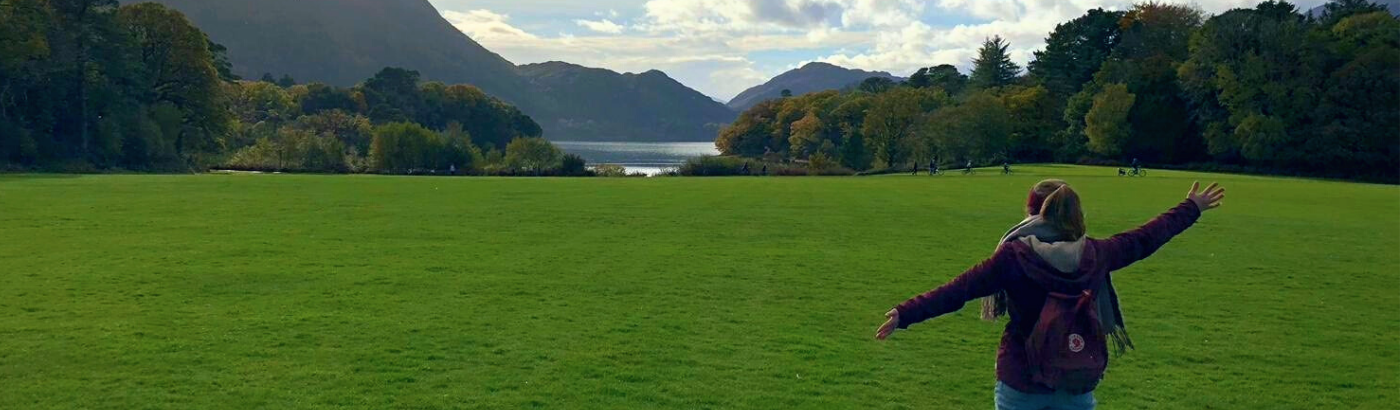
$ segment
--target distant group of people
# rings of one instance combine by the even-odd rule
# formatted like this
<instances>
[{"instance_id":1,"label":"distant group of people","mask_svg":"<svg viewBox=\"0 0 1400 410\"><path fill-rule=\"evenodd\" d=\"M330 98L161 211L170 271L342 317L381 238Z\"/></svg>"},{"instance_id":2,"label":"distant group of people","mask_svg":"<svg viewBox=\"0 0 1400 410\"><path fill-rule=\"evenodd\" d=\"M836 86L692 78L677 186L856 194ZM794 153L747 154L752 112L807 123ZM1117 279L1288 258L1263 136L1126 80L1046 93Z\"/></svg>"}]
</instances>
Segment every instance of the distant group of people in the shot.
<instances>
[{"instance_id":1,"label":"distant group of people","mask_svg":"<svg viewBox=\"0 0 1400 410\"><path fill-rule=\"evenodd\" d=\"M943 173L936 159L930 159L926 169L921 169L919 163L915 162L912 169L912 175L918 176L921 171L926 171L928 175L933 176L942 175ZM1133 158L1129 169L1119 168L1118 171L1119 176L1145 176L1146 172L1137 158ZM962 170L962 175L976 174L973 161L967 160ZM1009 161L1004 160L1001 167L1003 175L1009 175L1014 173ZM745 162L740 173L744 175L755 175L750 168L750 163ZM768 176L768 168L765 163L757 175ZM455 175L456 171L454 166L451 172Z\"/></svg>"},{"instance_id":2,"label":"distant group of people","mask_svg":"<svg viewBox=\"0 0 1400 410\"><path fill-rule=\"evenodd\" d=\"M746 161L741 171L745 175L751 175L750 164ZM765 176L768 174L768 168L766 164L761 167L760 175Z\"/></svg>"},{"instance_id":3,"label":"distant group of people","mask_svg":"<svg viewBox=\"0 0 1400 410\"><path fill-rule=\"evenodd\" d=\"M1130 168L1118 168L1118 176L1145 176L1146 172L1138 158L1133 158L1131 162ZM928 175L933 176L940 175L943 173L936 160L931 159L926 169ZM972 161L968 160L962 169L962 174L965 175L975 174L976 172ZM1014 173L1009 161L1004 160L1002 164L1002 175L1008 175ZM912 175L919 175L921 169L919 163L913 164Z\"/></svg>"},{"instance_id":4,"label":"distant group of people","mask_svg":"<svg viewBox=\"0 0 1400 410\"><path fill-rule=\"evenodd\" d=\"M926 170L929 176L941 175L943 173L936 160L931 159ZM975 169L972 161L968 160L962 170L963 175L975 174ZM1002 172L1004 175L1013 173L1009 161L1004 161L1002 165ZM912 172L913 175L919 175L920 170L919 164L916 162L913 167Z\"/></svg>"},{"instance_id":5,"label":"distant group of people","mask_svg":"<svg viewBox=\"0 0 1400 410\"><path fill-rule=\"evenodd\" d=\"M942 173L937 164L935 160L930 160L927 171L930 176L937 175ZM914 175L918 175L920 171L919 164L916 162L913 167L912 174Z\"/></svg>"}]
</instances>

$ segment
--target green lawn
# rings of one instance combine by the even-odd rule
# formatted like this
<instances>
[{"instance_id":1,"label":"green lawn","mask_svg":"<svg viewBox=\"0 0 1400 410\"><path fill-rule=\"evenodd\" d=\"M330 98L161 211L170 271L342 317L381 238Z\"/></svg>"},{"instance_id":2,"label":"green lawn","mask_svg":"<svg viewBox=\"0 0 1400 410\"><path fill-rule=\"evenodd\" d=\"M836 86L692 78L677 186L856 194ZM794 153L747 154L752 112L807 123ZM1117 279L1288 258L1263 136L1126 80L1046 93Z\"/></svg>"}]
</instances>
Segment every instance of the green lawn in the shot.
<instances>
[{"instance_id":1,"label":"green lawn","mask_svg":"<svg viewBox=\"0 0 1400 410\"><path fill-rule=\"evenodd\" d=\"M1193 179L1220 180L1230 191L1225 205L1149 259L1115 276L1137 350L1113 362L1098 397L1104 409L1382 409L1400 402L1400 187L1286 179L1157 171L1145 179L1119 179L1111 169L1046 165L1006 178L989 169L976 176L841 178L474 179L273 175L111 176L0 176L0 409L278 408L852 408L991 409L994 356L1002 326L978 321L975 307L898 332L886 343L871 340L885 310L908 297L935 287L991 253L999 234L1019 220L1025 192L1033 182L1049 176L1068 178L1085 199L1091 235L1103 236L1136 226L1179 202Z\"/></svg>"}]
</instances>

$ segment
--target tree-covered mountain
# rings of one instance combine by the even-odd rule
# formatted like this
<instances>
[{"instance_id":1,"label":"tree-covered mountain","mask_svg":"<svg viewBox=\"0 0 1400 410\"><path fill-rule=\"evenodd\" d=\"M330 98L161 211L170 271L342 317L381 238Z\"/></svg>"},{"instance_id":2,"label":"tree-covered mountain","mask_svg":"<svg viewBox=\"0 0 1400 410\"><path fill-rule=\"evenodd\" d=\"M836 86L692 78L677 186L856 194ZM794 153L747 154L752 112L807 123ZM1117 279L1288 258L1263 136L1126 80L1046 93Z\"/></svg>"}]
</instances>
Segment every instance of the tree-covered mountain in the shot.
<instances>
[{"instance_id":1,"label":"tree-covered mountain","mask_svg":"<svg viewBox=\"0 0 1400 410\"><path fill-rule=\"evenodd\" d=\"M495 95L517 103L524 81L513 75L514 65L483 47L453 27L425 0L250 0L228 1L188 0L153 0L181 11L215 41L227 47L235 74L254 80L266 72L276 76L289 75L302 82L321 82L338 86L352 86L386 67L401 67L421 72L426 79L452 84L469 83ZM124 0L123 4L140 1Z\"/></svg>"},{"instance_id":2,"label":"tree-covered mountain","mask_svg":"<svg viewBox=\"0 0 1400 410\"><path fill-rule=\"evenodd\" d=\"M417 71L389 67L352 87L337 87L319 83L295 85L290 78L280 83L234 79L223 47L217 46L181 12L151 1L118 6L117 0L50 1L46 0L0 0L0 170L98 171L103 170L194 171L214 168L265 171L402 173L433 172L498 175L588 175L583 159L565 156L541 137L542 127L518 109L470 85L423 82Z\"/></svg>"},{"instance_id":3,"label":"tree-covered mountain","mask_svg":"<svg viewBox=\"0 0 1400 410\"><path fill-rule=\"evenodd\" d=\"M1364 1L1384 7L1387 10L1393 15L1400 16L1400 0L1351 0L1354 1ZM1323 4L1312 9L1306 14L1313 17L1321 17L1326 14L1327 8L1327 4ZM1328 1L1332 3L1336 1Z\"/></svg>"},{"instance_id":4,"label":"tree-covered mountain","mask_svg":"<svg viewBox=\"0 0 1400 410\"><path fill-rule=\"evenodd\" d=\"M783 90L788 90L795 96L821 91L841 89L858 83L871 77L883 77L898 81L903 80L886 72L871 72L845 68L826 63L815 62L782 74L761 85L746 90L731 100L727 105L733 110L744 111L763 101L781 97Z\"/></svg>"},{"instance_id":5,"label":"tree-covered mountain","mask_svg":"<svg viewBox=\"0 0 1400 410\"><path fill-rule=\"evenodd\" d=\"M587 67L561 62L521 65L517 72L530 81L549 104L548 110L559 114L541 123L546 127L578 140L606 140L618 135L636 136L648 141L710 141L720 127L733 120L735 113L712 99L683 85L659 71L653 70L638 74L631 73L621 74L609 70Z\"/></svg>"},{"instance_id":6,"label":"tree-covered mountain","mask_svg":"<svg viewBox=\"0 0 1400 410\"><path fill-rule=\"evenodd\" d=\"M447 22L427 0L250 0L228 1L188 0L153 0L182 11L214 41L226 46L236 74L253 79L269 72L278 78L286 74L302 82L319 82L348 87L386 67L399 67L420 72L424 80L477 86L489 94L516 105L542 125L549 139L648 141L673 140L707 140L713 137L717 124L729 123L736 115L720 104L658 73L627 74L560 64L540 64L520 68L472 40Z\"/></svg>"}]
</instances>

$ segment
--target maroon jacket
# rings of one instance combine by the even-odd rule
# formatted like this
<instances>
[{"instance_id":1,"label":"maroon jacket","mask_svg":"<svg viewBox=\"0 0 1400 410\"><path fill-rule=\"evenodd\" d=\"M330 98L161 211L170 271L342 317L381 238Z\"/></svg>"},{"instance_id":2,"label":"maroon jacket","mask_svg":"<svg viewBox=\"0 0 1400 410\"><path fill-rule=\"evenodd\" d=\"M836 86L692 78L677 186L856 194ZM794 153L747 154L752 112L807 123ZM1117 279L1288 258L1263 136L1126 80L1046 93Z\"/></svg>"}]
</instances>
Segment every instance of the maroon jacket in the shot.
<instances>
[{"instance_id":1,"label":"maroon jacket","mask_svg":"<svg viewBox=\"0 0 1400 410\"><path fill-rule=\"evenodd\" d=\"M1017 390L1028 393L1054 393L1049 387L1031 383L1025 349L1026 339L1035 324L1047 294L1047 288L1032 279L1054 277L1052 290L1076 294L1086 281L1104 276L1149 256L1171 239L1193 225L1201 214L1196 205L1187 200L1139 228L1104 239L1086 239L1076 272L1065 273L1055 268L1025 242L1013 241L1001 246L991 258L980 263L944 286L913 298L899 305L900 329L962 308L966 302L1004 290L1008 293L1010 318L1001 340L997 361L997 379Z\"/></svg>"}]
</instances>

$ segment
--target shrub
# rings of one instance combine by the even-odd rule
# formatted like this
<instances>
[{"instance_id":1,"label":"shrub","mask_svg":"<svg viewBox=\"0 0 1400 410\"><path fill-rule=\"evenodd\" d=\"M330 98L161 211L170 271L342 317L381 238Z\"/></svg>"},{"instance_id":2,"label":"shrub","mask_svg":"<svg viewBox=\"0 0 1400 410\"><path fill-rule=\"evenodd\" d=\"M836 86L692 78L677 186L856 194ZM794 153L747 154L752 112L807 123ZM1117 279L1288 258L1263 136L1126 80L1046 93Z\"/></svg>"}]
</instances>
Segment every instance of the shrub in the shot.
<instances>
[{"instance_id":1,"label":"shrub","mask_svg":"<svg viewBox=\"0 0 1400 410\"><path fill-rule=\"evenodd\" d=\"M470 164L471 145L462 141L449 141L448 137L434 132L414 123L391 123L376 128L374 138L370 150L371 169L376 172L413 172L427 170L445 170L456 164Z\"/></svg>"},{"instance_id":2,"label":"shrub","mask_svg":"<svg viewBox=\"0 0 1400 410\"><path fill-rule=\"evenodd\" d=\"M336 138L345 146L354 148L358 152L368 152L373 136L373 128L367 118L357 115L353 115L337 109L316 114L302 116L296 119L293 125L296 129L303 130L315 135Z\"/></svg>"},{"instance_id":3,"label":"shrub","mask_svg":"<svg viewBox=\"0 0 1400 410\"><path fill-rule=\"evenodd\" d=\"M371 159L367 156L359 154L354 148L349 148L345 154L347 171L351 173L366 173L371 171L372 169Z\"/></svg>"},{"instance_id":4,"label":"shrub","mask_svg":"<svg viewBox=\"0 0 1400 410\"><path fill-rule=\"evenodd\" d=\"M796 176L806 176L810 175L809 170L804 167L778 165L780 166L774 166L769 168L770 175L777 176L791 177Z\"/></svg>"},{"instance_id":5,"label":"shrub","mask_svg":"<svg viewBox=\"0 0 1400 410\"><path fill-rule=\"evenodd\" d=\"M572 154L567 154L563 156L559 170L559 173L564 176L588 176L590 173L586 166L586 162L582 157Z\"/></svg>"},{"instance_id":6,"label":"shrub","mask_svg":"<svg viewBox=\"0 0 1400 410\"><path fill-rule=\"evenodd\" d=\"M234 153L225 163L223 167L236 170L259 171L330 172L339 173L352 171L350 157L346 155L344 145L335 137L318 136L304 131L284 129L274 138L261 138L253 144Z\"/></svg>"},{"instance_id":7,"label":"shrub","mask_svg":"<svg viewBox=\"0 0 1400 410\"><path fill-rule=\"evenodd\" d=\"M763 166L759 163L750 164L751 161L743 158L728 156L702 156L689 159L676 170L677 174L684 176L731 176L755 174L759 174ZM745 165L749 165L749 171L745 172Z\"/></svg>"},{"instance_id":8,"label":"shrub","mask_svg":"<svg viewBox=\"0 0 1400 410\"><path fill-rule=\"evenodd\" d=\"M561 165L563 155L561 151L551 143L542 138L521 138L513 139L508 145L505 154L505 161L506 167L515 172L529 174L541 175Z\"/></svg>"},{"instance_id":9,"label":"shrub","mask_svg":"<svg viewBox=\"0 0 1400 410\"><path fill-rule=\"evenodd\" d=\"M59 161L46 163L39 169L44 172L74 174L93 174L98 173L98 169L90 162L73 159Z\"/></svg>"},{"instance_id":10,"label":"shrub","mask_svg":"<svg viewBox=\"0 0 1400 410\"><path fill-rule=\"evenodd\" d=\"M896 174L907 173L910 171L906 169L901 169L897 167L890 168L882 168L869 170L860 172L855 174L857 176L872 176L881 175Z\"/></svg>"},{"instance_id":11,"label":"shrub","mask_svg":"<svg viewBox=\"0 0 1400 410\"><path fill-rule=\"evenodd\" d=\"M442 136L446 139L450 152L450 160L449 167L456 165L462 174L472 174L479 170L484 162L483 154L477 146L473 144L471 135L458 122L450 122L447 129L443 131Z\"/></svg>"},{"instance_id":12,"label":"shrub","mask_svg":"<svg viewBox=\"0 0 1400 410\"><path fill-rule=\"evenodd\" d=\"M603 177L627 177L628 175L626 168L620 165L610 164L602 164L594 167L592 171L596 176Z\"/></svg>"},{"instance_id":13,"label":"shrub","mask_svg":"<svg viewBox=\"0 0 1400 410\"><path fill-rule=\"evenodd\" d=\"M482 154L480 163L476 168L484 174L489 175L494 175L500 173L505 167L504 152L493 148Z\"/></svg>"},{"instance_id":14,"label":"shrub","mask_svg":"<svg viewBox=\"0 0 1400 410\"><path fill-rule=\"evenodd\" d=\"M811 156L807 166L807 174L814 176L828 176L853 175L854 171L841 166L840 164L829 156L823 153L818 153Z\"/></svg>"},{"instance_id":15,"label":"shrub","mask_svg":"<svg viewBox=\"0 0 1400 410\"><path fill-rule=\"evenodd\" d=\"M251 171L279 171L282 165L276 160L280 157L276 154L278 149L270 139L265 138L257 140L254 144L237 151L227 160L223 167L229 169Z\"/></svg>"},{"instance_id":16,"label":"shrub","mask_svg":"<svg viewBox=\"0 0 1400 410\"><path fill-rule=\"evenodd\" d=\"M293 158L300 157L300 166L298 170L305 171L342 173L349 170L346 159L344 144L339 140L333 137L319 136L308 133L296 133L296 137Z\"/></svg>"}]
</instances>

